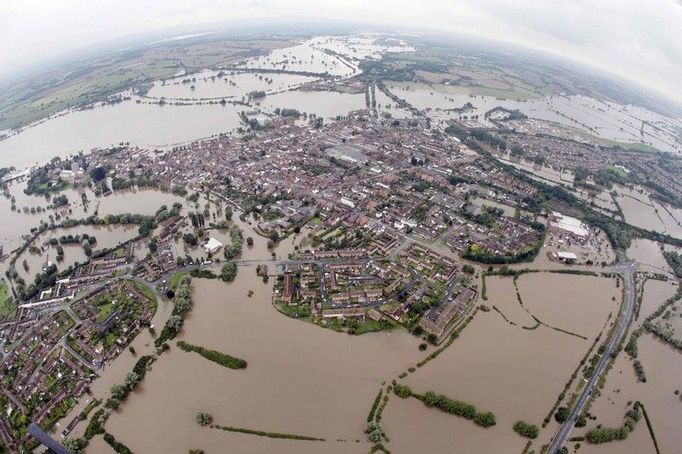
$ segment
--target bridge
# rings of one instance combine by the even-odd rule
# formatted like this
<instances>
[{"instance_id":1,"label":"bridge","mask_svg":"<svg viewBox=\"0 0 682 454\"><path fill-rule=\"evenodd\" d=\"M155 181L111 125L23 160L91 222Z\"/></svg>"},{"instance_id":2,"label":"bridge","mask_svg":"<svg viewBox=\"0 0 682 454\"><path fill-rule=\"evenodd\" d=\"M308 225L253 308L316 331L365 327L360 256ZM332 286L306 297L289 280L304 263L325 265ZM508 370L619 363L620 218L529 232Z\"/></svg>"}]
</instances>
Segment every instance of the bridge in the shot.
<instances>
[{"instance_id":1,"label":"bridge","mask_svg":"<svg viewBox=\"0 0 682 454\"><path fill-rule=\"evenodd\" d=\"M42 444L49 449L50 452L54 452L56 454L70 454L70 452L63 447L60 443L55 440L35 423L31 423L28 428L28 432Z\"/></svg>"}]
</instances>

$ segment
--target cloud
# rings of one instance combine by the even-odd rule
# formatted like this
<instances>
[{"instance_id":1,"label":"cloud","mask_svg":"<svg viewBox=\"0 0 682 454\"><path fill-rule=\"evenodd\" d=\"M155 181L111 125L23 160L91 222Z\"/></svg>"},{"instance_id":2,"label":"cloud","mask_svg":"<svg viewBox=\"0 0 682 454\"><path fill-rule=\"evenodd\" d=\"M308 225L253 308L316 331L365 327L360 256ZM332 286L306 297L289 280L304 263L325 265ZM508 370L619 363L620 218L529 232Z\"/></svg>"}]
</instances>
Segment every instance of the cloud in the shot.
<instances>
[{"instance_id":1,"label":"cloud","mask_svg":"<svg viewBox=\"0 0 682 454\"><path fill-rule=\"evenodd\" d=\"M197 25L220 22L240 24L246 19L337 20L357 20L447 32L459 32L527 47L580 61L617 74L682 102L682 32L682 7L679 1L669 0L565 0L560 2L532 0L373 0L301 0L297 1L251 0L146 0L0 0L0 73L10 68L24 67L67 51L129 35L183 25Z\"/></svg>"}]
</instances>

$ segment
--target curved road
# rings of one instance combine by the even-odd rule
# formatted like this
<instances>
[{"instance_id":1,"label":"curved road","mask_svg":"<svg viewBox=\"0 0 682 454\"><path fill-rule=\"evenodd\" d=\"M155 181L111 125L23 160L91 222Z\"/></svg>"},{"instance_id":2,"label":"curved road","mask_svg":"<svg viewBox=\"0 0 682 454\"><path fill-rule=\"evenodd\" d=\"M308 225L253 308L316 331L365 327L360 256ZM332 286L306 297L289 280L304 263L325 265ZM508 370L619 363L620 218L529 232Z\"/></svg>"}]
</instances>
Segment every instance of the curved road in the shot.
<instances>
[{"instance_id":1,"label":"curved road","mask_svg":"<svg viewBox=\"0 0 682 454\"><path fill-rule=\"evenodd\" d=\"M617 322L617 328L609 340L606 348L599 360L592 375L575 405L573 407L569 416L560 427L551 442L547 451L550 454L557 454L567 441L579 416L583 410L605 369L612 355L617 349L630 324L634 310L634 274L637 264L631 261L626 261L611 267L608 271L620 274L624 281L624 304Z\"/></svg>"}]
</instances>

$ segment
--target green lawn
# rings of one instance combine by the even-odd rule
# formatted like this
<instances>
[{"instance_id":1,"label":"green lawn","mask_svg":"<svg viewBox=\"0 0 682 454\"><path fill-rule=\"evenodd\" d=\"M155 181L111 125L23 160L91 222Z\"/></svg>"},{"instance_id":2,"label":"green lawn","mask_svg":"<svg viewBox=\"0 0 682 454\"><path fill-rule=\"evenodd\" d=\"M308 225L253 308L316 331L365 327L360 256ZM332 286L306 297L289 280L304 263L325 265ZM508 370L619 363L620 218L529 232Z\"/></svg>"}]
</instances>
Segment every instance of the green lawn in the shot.
<instances>
[{"instance_id":1,"label":"green lawn","mask_svg":"<svg viewBox=\"0 0 682 454\"><path fill-rule=\"evenodd\" d=\"M111 313L112 309L112 303L110 302L98 306L99 312L97 319L97 322L100 323L104 321Z\"/></svg>"},{"instance_id":2,"label":"green lawn","mask_svg":"<svg viewBox=\"0 0 682 454\"><path fill-rule=\"evenodd\" d=\"M179 272L171 276L168 281L168 288L173 291L175 291L180 281L184 276L189 274L189 272L185 271L181 272Z\"/></svg>"},{"instance_id":3,"label":"green lawn","mask_svg":"<svg viewBox=\"0 0 682 454\"><path fill-rule=\"evenodd\" d=\"M13 301L13 298L11 298L8 286L5 282L0 282L0 319L2 319L9 315L16 307Z\"/></svg>"}]
</instances>

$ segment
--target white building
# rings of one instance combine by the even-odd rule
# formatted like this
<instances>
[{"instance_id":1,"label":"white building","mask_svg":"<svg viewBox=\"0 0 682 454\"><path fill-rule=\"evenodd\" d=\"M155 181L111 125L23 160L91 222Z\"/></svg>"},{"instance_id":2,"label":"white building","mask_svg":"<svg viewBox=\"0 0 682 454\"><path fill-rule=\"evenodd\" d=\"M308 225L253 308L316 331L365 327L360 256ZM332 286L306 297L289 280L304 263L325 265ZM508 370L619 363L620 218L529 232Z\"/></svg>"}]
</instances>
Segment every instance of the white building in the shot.
<instances>
[{"instance_id":1,"label":"white building","mask_svg":"<svg viewBox=\"0 0 682 454\"><path fill-rule=\"evenodd\" d=\"M589 235L589 229L587 225L580 220L554 211L549 218L549 223L550 229L555 231L558 233L564 233L572 235L580 239L586 239Z\"/></svg>"},{"instance_id":2,"label":"white building","mask_svg":"<svg viewBox=\"0 0 682 454\"><path fill-rule=\"evenodd\" d=\"M561 261L568 262L575 262L578 258L576 254L572 252L562 251L557 251L555 254L556 259Z\"/></svg>"},{"instance_id":3,"label":"white building","mask_svg":"<svg viewBox=\"0 0 682 454\"><path fill-rule=\"evenodd\" d=\"M203 247L206 253L209 254L213 254L223 247L223 244L216 239L212 237L211 237Z\"/></svg>"}]
</instances>

